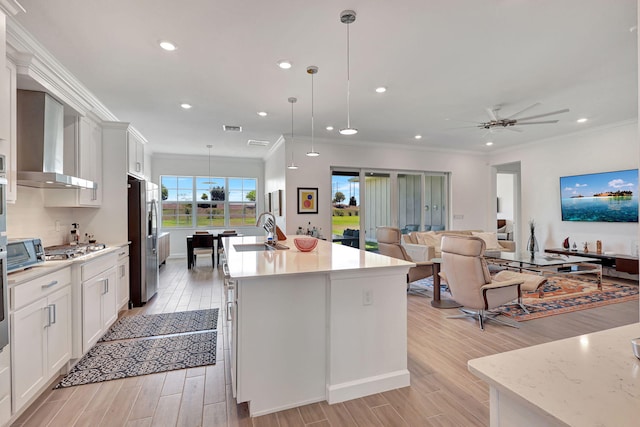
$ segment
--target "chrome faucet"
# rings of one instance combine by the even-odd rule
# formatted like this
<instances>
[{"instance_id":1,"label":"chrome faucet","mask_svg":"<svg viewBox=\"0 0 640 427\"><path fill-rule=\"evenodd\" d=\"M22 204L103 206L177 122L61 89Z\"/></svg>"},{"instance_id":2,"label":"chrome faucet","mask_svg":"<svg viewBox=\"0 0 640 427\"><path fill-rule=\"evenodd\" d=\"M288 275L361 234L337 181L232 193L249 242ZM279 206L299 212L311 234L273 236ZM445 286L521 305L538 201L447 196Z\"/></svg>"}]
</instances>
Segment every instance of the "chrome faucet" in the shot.
<instances>
[{"instance_id":1,"label":"chrome faucet","mask_svg":"<svg viewBox=\"0 0 640 427\"><path fill-rule=\"evenodd\" d=\"M270 212L262 212L259 216L256 222L256 226L260 226L260 222L265 215L271 217L264 221L263 227L267 233L267 238L269 237L269 233L272 237L272 242L266 242L274 245L278 244L277 243L276 220L274 215Z\"/></svg>"}]
</instances>

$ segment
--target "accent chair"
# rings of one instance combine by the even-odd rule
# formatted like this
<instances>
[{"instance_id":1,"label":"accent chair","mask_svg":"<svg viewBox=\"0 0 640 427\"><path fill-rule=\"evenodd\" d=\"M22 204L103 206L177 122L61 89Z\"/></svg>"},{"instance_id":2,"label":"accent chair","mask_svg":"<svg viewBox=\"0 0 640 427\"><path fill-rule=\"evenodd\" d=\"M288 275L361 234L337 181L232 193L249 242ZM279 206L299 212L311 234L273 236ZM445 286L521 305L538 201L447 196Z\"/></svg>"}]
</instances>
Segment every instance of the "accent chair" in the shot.
<instances>
[{"instance_id":1,"label":"accent chair","mask_svg":"<svg viewBox=\"0 0 640 427\"><path fill-rule=\"evenodd\" d=\"M521 295L520 285L525 281L520 277L503 281L493 281L484 258L485 244L483 239L473 236L452 236L446 235L442 237L441 260L441 266L442 276L446 281L450 289L452 297L464 307L460 309L464 314L456 316L448 316L452 318L462 318L469 317L477 319L482 330L484 330L484 321L493 320L512 327L519 328L517 324L502 320L497 317L500 313L493 313L489 311L502 305L519 299Z\"/></svg>"},{"instance_id":2,"label":"accent chair","mask_svg":"<svg viewBox=\"0 0 640 427\"><path fill-rule=\"evenodd\" d=\"M401 231L399 228L382 226L376 228L376 237L378 244L378 250L380 254L416 263L416 267L411 267L407 275L407 292L425 296L426 292L422 289L411 289L411 283L420 279L429 277L433 275L433 263L428 261L416 262L411 259L401 244Z\"/></svg>"}]
</instances>

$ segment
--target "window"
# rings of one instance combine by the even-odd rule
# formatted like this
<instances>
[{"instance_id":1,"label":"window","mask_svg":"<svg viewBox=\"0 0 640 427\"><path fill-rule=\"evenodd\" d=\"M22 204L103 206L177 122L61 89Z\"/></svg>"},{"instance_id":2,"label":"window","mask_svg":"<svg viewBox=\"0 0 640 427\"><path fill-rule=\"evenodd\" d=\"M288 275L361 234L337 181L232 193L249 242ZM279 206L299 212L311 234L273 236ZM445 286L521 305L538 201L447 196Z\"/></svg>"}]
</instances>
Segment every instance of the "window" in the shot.
<instances>
[{"instance_id":1,"label":"window","mask_svg":"<svg viewBox=\"0 0 640 427\"><path fill-rule=\"evenodd\" d=\"M179 176L161 176L162 206L162 228L197 228L254 225L256 220L256 198L257 180L252 178L204 177Z\"/></svg>"}]
</instances>

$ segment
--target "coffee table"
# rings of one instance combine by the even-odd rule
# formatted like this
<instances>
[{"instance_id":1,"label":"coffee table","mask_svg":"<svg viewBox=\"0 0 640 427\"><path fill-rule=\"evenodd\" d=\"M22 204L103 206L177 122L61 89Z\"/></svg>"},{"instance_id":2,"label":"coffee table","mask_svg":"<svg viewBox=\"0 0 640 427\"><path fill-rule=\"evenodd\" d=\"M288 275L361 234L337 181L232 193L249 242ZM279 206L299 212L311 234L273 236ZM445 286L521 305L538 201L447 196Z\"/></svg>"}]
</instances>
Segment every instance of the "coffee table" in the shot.
<instances>
[{"instance_id":1,"label":"coffee table","mask_svg":"<svg viewBox=\"0 0 640 427\"><path fill-rule=\"evenodd\" d=\"M514 269L520 272L527 271L541 275L554 276L568 274L596 274L598 289L602 290L602 267L600 259L587 257L545 253L536 253L532 257L530 252L517 252L485 251L485 259L493 264L510 269Z\"/></svg>"}]
</instances>

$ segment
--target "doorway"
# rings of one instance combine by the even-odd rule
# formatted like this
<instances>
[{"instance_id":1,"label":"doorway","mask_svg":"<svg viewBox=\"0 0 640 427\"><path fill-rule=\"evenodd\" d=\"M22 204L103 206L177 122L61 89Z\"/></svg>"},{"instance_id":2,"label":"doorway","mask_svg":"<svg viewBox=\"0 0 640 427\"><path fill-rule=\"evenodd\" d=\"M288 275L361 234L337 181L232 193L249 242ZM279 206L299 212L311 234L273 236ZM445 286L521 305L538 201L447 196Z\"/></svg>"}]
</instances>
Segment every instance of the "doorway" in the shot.
<instances>
[{"instance_id":1,"label":"doorway","mask_svg":"<svg viewBox=\"0 0 640 427\"><path fill-rule=\"evenodd\" d=\"M517 242L519 241L519 225L521 192L520 187L520 162L515 162L495 166L496 214L496 228L499 239L510 240Z\"/></svg>"}]
</instances>

